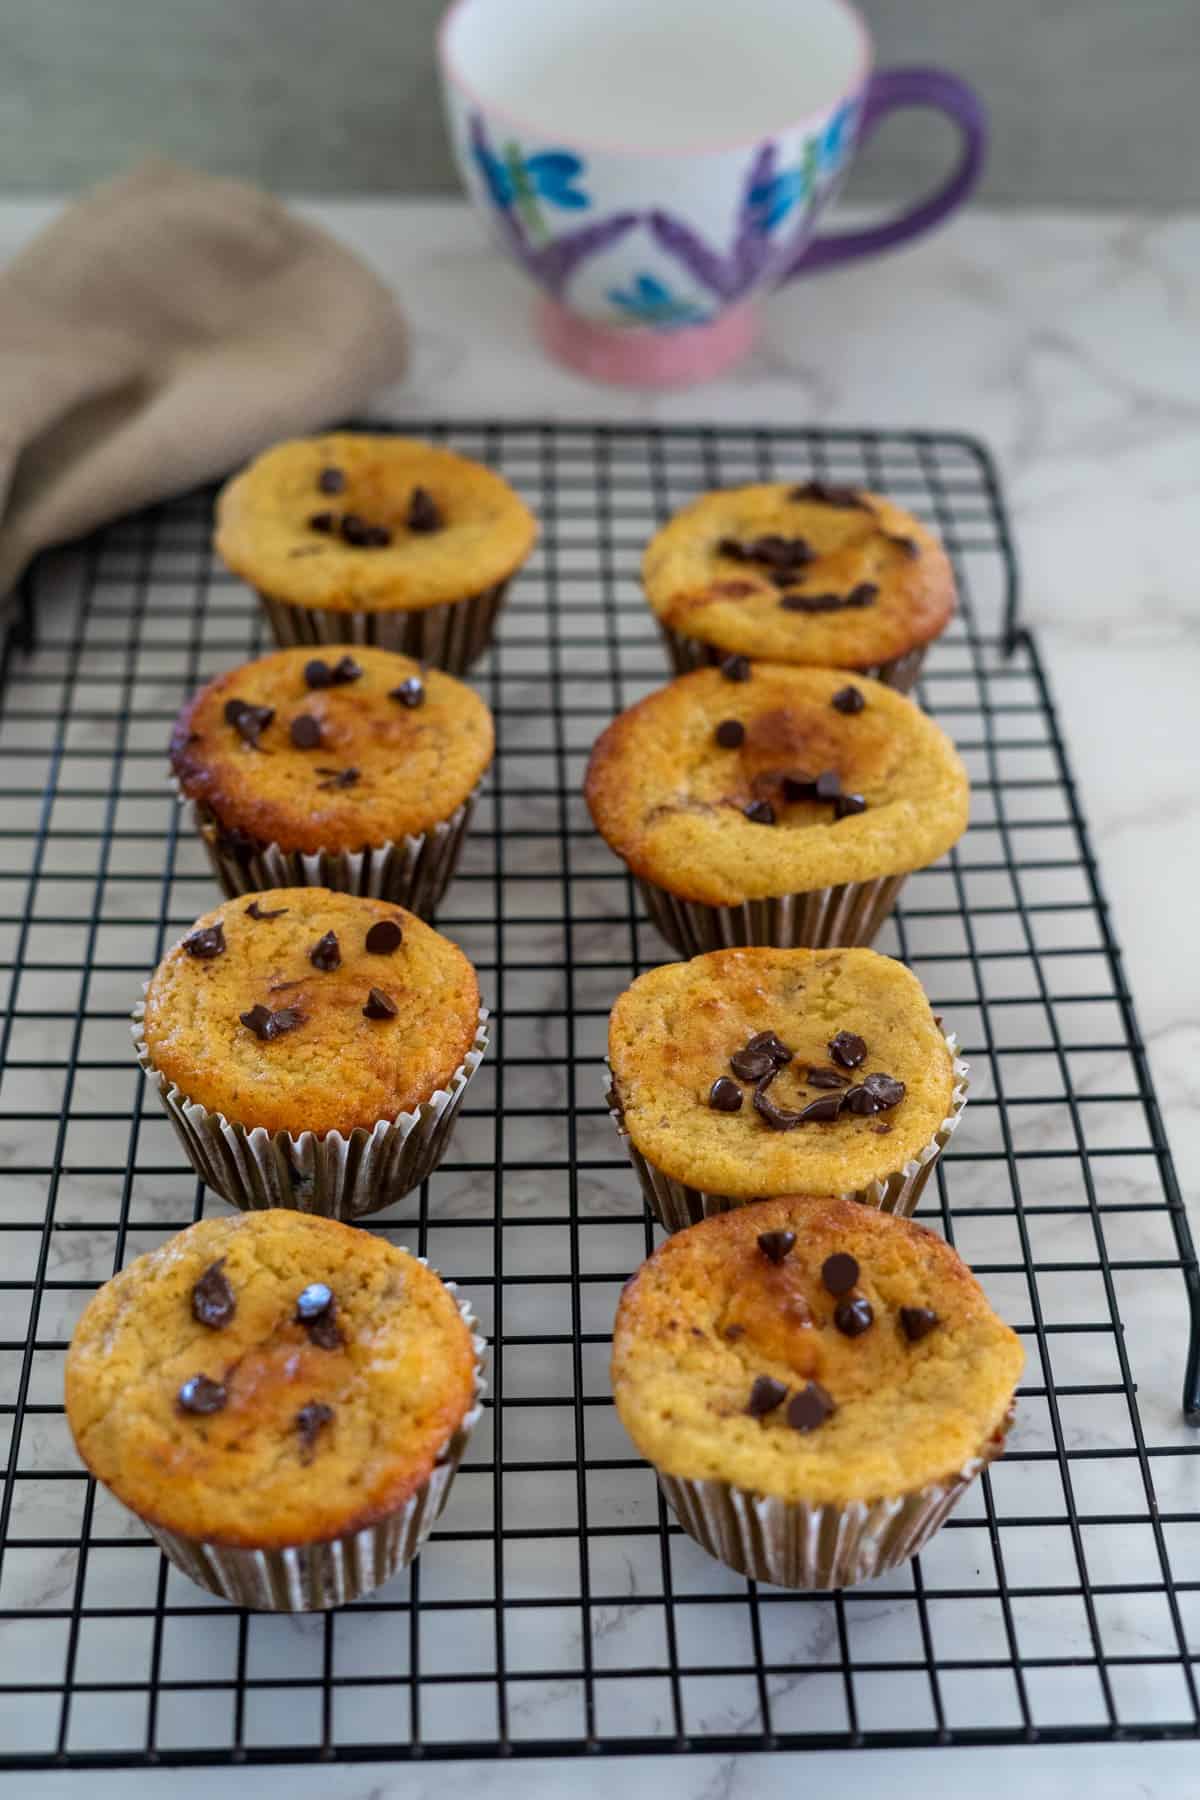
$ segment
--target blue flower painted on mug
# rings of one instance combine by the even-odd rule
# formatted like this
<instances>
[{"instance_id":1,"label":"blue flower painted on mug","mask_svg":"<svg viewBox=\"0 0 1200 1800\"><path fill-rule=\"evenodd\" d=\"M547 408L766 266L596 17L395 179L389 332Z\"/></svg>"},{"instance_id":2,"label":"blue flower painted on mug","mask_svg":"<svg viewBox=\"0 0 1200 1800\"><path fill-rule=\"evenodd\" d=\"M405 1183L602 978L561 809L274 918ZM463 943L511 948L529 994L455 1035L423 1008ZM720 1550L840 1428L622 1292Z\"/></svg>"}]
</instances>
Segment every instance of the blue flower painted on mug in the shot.
<instances>
[{"instance_id":1,"label":"blue flower painted on mug","mask_svg":"<svg viewBox=\"0 0 1200 1800\"><path fill-rule=\"evenodd\" d=\"M857 103L848 99L838 109L828 123L822 136L820 148L820 159L822 170L827 173L839 167L849 154L857 121Z\"/></svg>"},{"instance_id":2,"label":"blue flower painted on mug","mask_svg":"<svg viewBox=\"0 0 1200 1800\"><path fill-rule=\"evenodd\" d=\"M801 166L786 170L752 186L748 195L749 214L755 228L765 234L769 233L787 217L804 196L809 186L808 172Z\"/></svg>"},{"instance_id":3,"label":"blue flower painted on mug","mask_svg":"<svg viewBox=\"0 0 1200 1800\"><path fill-rule=\"evenodd\" d=\"M550 150L524 155L516 142L508 142L498 155L479 141L472 145L472 153L495 206L504 213L514 208L534 236L542 238L549 234L538 204L539 199L552 206L571 211L587 210L589 197L575 183L584 171L584 163L579 157L565 150Z\"/></svg>"},{"instance_id":4,"label":"blue flower painted on mug","mask_svg":"<svg viewBox=\"0 0 1200 1800\"><path fill-rule=\"evenodd\" d=\"M629 320L658 329L669 329L706 322L707 316L703 309L692 302L675 295L654 276L644 273L635 277L631 288L624 291L617 289L609 290L607 297Z\"/></svg>"}]
</instances>

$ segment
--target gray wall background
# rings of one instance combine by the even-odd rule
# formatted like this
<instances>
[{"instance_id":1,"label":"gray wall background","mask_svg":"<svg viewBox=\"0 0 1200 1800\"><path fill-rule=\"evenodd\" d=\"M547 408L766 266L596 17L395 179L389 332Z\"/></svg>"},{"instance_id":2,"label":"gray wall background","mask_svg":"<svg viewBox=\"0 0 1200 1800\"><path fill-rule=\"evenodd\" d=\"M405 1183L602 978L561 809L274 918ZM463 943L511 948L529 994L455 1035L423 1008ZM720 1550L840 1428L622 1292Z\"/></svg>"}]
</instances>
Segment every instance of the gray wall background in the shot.
<instances>
[{"instance_id":1,"label":"gray wall background","mask_svg":"<svg viewBox=\"0 0 1200 1800\"><path fill-rule=\"evenodd\" d=\"M431 39L444 0L0 0L0 192L35 194L77 189L155 148L199 166L302 194L454 192L457 186L444 139ZM994 140L984 195L1001 203L1133 204L1153 208L1200 202L1200 0L860 0L876 34L881 63L938 61L972 78L991 108ZM949 129L926 115L894 119L855 172L854 197L909 195L935 179L949 152Z\"/></svg>"}]
</instances>

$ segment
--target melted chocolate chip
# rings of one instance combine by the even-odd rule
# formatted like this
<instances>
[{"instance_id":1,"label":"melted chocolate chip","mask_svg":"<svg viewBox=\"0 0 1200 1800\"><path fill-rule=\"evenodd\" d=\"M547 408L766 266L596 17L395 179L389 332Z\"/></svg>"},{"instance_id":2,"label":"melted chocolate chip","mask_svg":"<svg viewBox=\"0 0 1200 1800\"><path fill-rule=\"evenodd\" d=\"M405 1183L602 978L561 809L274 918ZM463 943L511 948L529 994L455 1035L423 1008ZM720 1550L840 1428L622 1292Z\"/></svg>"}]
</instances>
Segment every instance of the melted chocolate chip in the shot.
<instances>
[{"instance_id":1,"label":"melted chocolate chip","mask_svg":"<svg viewBox=\"0 0 1200 1800\"><path fill-rule=\"evenodd\" d=\"M841 1029L828 1043L828 1048L833 1061L845 1069L854 1069L864 1061L868 1052L866 1041L860 1035Z\"/></svg>"},{"instance_id":2,"label":"melted chocolate chip","mask_svg":"<svg viewBox=\"0 0 1200 1800\"><path fill-rule=\"evenodd\" d=\"M769 801L760 798L753 800L742 808L743 815L748 821L763 825L774 825L776 821L776 815L773 807Z\"/></svg>"},{"instance_id":3,"label":"melted chocolate chip","mask_svg":"<svg viewBox=\"0 0 1200 1800\"><path fill-rule=\"evenodd\" d=\"M745 726L737 719L729 719L720 722L716 728L715 735L716 741L719 746L726 749L736 749L743 744L745 737Z\"/></svg>"},{"instance_id":4,"label":"melted chocolate chip","mask_svg":"<svg viewBox=\"0 0 1200 1800\"><path fill-rule=\"evenodd\" d=\"M739 540L732 537L721 538L717 546L718 553L738 562L760 564L772 570L798 569L813 559L815 554L808 542L800 537L788 537L771 532L750 540Z\"/></svg>"},{"instance_id":5,"label":"melted chocolate chip","mask_svg":"<svg viewBox=\"0 0 1200 1800\"><path fill-rule=\"evenodd\" d=\"M423 682L417 675L406 679L390 692L389 696L407 708L414 709L423 705L426 698L426 690Z\"/></svg>"},{"instance_id":6,"label":"melted chocolate chip","mask_svg":"<svg viewBox=\"0 0 1200 1800\"><path fill-rule=\"evenodd\" d=\"M836 593L828 592L811 595L793 592L787 592L782 595L779 603L782 609L787 611L808 614L831 613L843 610L848 603Z\"/></svg>"},{"instance_id":7,"label":"melted chocolate chip","mask_svg":"<svg viewBox=\"0 0 1200 1800\"><path fill-rule=\"evenodd\" d=\"M362 677L363 669L349 653L342 655L330 670L330 682L334 685L342 685L351 683Z\"/></svg>"},{"instance_id":8,"label":"melted chocolate chip","mask_svg":"<svg viewBox=\"0 0 1200 1800\"><path fill-rule=\"evenodd\" d=\"M334 972L341 964L341 953L336 934L331 930L324 934L309 952L309 960L314 967L323 972Z\"/></svg>"},{"instance_id":9,"label":"melted chocolate chip","mask_svg":"<svg viewBox=\"0 0 1200 1800\"><path fill-rule=\"evenodd\" d=\"M322 689L332 685L332 677L329 665L320 659L313 659L305 664L303 673L306 686L310 689Z\"/></svg>"},{"instance_id":10,"label":"melted chocolate chip","mask_svg":"<svg viewBox=\"0 0 1200 1800\"><path fill-rule=\"evenodd\" d=\"M868 1331L874 1320L873 1308L864 1296L851 1297L840 1300L834 1311L834 1324L839 1332L851 1338L857 1337Z\"/></svg>"},{"instance_id":11,"label":"melted chocolate chip","mask_svg":"<svg viewBox=\"0 0 1200 1800\"><path fill-rule=\"evenodd\" d=\"M867 1076L862 1084L850 1088L845 1096L846 1109L857 1116L869 1116L895 1107L905 1096L906 1088L904 1083L882 1072Z\"/></svg>"},{"instance_id":12,"label":"melted chocolate chip","mask_svg":"<svg viewBox=\"0 0 1200 1800\"><path fill-rule=\"evenodd\" d=\"M199 1415L210 1415L220 1411L227 1405L228 1395L225 1386L203 1374L197 1374L184 1382L178 1391L177 1397L179 1406L183 1411Z\"/></svg>"},{"instance_id":13,"label":"melted chocolate chip","mask_svg":"<svg viewBox=\"0 0 1200 1800\"><path fill-rule=\"evenodd\" d=\"M366 547L386 547L392 543L392 534L389 528L380 524L369 524L366 529L364 543Z\"/></svg>"},{"instance_id":14,"label":"melted chocolate chip","mask_svg":"<svg viewBox=\"0 0 1200 1800\"><path fill-rule=\"evenodd\" d=\"M807 1085L821 1090L843 1089L849 1084L849 1077L833 1069L822 1067L811 1067L806 1071L805 1080Z\"/></svg>"},{"instance_id":15,"label":"melted chocolate chip","mask_svg":"<svg viewBox=\"0 0 1200 1800\"><path fill-rule=\"evenodd\" d=\"M867 810L867 802L861 794L839 794L834 800L834 820L838 821L845 817L860 814Z\"/></svg>"},{"instance_id":16,"label":"melted chocolate chip","mask_svg":"<svg viewBox=\"0 0 1200 1800\"><path fill-rule=\"evenodd\" d=\"M317 486L320 492L331 495L340 493L344 490L346 483L346 478L343 471L333 466L327 466L320 471L317 480Z\"/></svg>"},{"instance_id":17,"label":"melted chocolate chip","mask_svg":"<svg viewBox=\"0 0 1200 1800\"><path fill-rule=\"evenodd\" d=\"M398 921L391 919L383 919L375 922L366 933L365 948L370 953L378 955L387 955L393 953L400 945L403 939L402 927Z\"/></svg>"},{"instance_id":18,"label":"melted chocolate chip","mask_svg":"<svg viewBox=\"0 0 1200 1800\"><path fill-rule=\"evenodd\" d=\"M268 921L285 915L289 909L284 908L265 910L261 907L259 902L255 900L248 905L245 910L247 916L257 921Z\"/></svg>"},{"instance_id":19,"label":"melted chocolate chip","mask_svg":"<svg viewBox=\"0 0 1200 1800\"><path fill-rule=\"evenodd\" d=\"M311 1461L316 1440L322 1429L331 1422L334 1416L333 1408L322 1402L309 1402L296 1413L295 1424L300 1438L302 1462Z\"/></svg>"},{"instance_id":20,"label":"melted chocolate chip","mask_svg":"<svg viewBox=\"0 0 1200 1800\"><path fill-rule=\"evenodd\" d=\"M866 703L863 693L851 684L840 689L832 696L831 703L834 708L844 715L853 715L862 711Z\"/></svg>"},{"instance_id":21,"label":"melted chocolate chip","mask_svg":"<svg viewBox=\"0 0 1200 1800\"><path fill-rule=\"evenodd\" d=\"M933 1330L939 1322L938 1315L931 1309L924 1307L902 1307L899 1314L901 1326L907 1339L911 1342L919 1342Z\"/></svg>"},{"instance_id":22,"label":"melted chocolate chip","mask_svg":"<svg viewBox=\"0 0 1200 1800\"><path fill-rule=\"evenodd\" d=\"M713 1083L708 1096L708 1104L712 1109L733 1114L741 1109L744 1097L742 1091L735 1082L725 1076L720 1076Z\"/></svg>"},{"instance_id":23,"label":"melted chocolate chip","mask_svg":"<svg viewBox=\"0 0 1200 1800\"><path fill-rule=\"evenodd\" d=\"M225 703L224 714L225 719L245 742L256 747L258 739L272 722L275 715L273 707L255 706L234 697Z\"/></svg>"},{"instance_id":24,"label":"melted chocolate chip","mask_svg":"<svg viewBox=\"0 0 1200 1800\"><path fill-rule=\"evenodd\" d=\"M336 530L338 523L338 515L331 510L325 509L308 516L308 528L323 534L331 534Z\"/></svg>"},{"instance_id":25,"label":"melted chocolate chip","mask_svg":"<svg viewBox=\"0 0 1200 1800\"><path fill-rule=\"evenodd\" d=\"M881 1122L871 1127L872 1132L877 1135L886 1135L890 1133L892 1129L891 1123L887 1122Z\"/></svg>"},{"instance_id":26,"label":"melted chocolate chip","mask_svg":"<svg viewBox=\"0 0 1200 1800\"><path fill-rule=\"evenodd\" d=\"M257 1004L249 1011L239 1015L241 1022L262 1041L267 1042L287 1033L304 1023L306 1016L298 1008L284 1008L274 1012L261 1004Z\"/></svg>"},{"instance_id":27,"label":"melted chocolate chip","mask_svg":"<svg viewBox=\"0 0 1200 1800\"><path fill-rule=\"evenodd\" d=\"M335 1317L335 1303L331 1301L329 1308L307 1325L309 1340L315 1347L332 1351L341 1347L343 1338Z\"/></svg>"},{"instance_id":28,"label":"melted chocolate chip","mask_svg":"<svg viewBox=\"0 0 1200 1800\"><path fill-rule=\"evenodd\" d=\"M723 678L732 682L747 682L750 678L751 666L748 658L742 655L730 655L722 660L720 664L720 673Z\"/></svg>"},{"instance_id":29,"label":"melted chocolate chip","mask_svg":"<svg viewBox=\"0 0 1200 1800\"><path fill-rule=\"evenodd\" d=\"M754 1082L776 1071L777 1066L773 1058L766 1051L754 1051L748 1047L735 1053L730 1059L730 1065L734 1074L742 1080Z\"/></svg>"},{"instance_id":30,"label":"melted chocolate chip","mask_svg":"<svg viewBox=\"0 0 1200 1800\"><path fill-rule=\"evenodd\" d=\"M396 1017L398 1010L396 1003L385 993L377 987L370 987L368 999L362 1010L365 1017L374 1020L382 1020Z\"/></svg>"},{"instance_id":31,"label":"melted chocolate chip","mask_svg":"<svg viewBox=\"0 0 1200 1800\"><path fill-rule=\"evenodd\" d=\"M777 1068L785 1066L793 1060L793 1054L771 1029L756 1034L747 1041L746 1049L754 1053L765 1052Z\"/></svg>"},{"instance_id":32,"label":"melted chocolate chip","mask_svg":"<svg viewBox=\"0 0 1200 1800\"><path fill-rule=\"evenodd\" d=\"M199 960L210 960L224 954L227 947L224 936L223 923L219 922L215 925L194 932L183 940L183 948L188 955Z\"/></svg>"},{"instance_id":33,"label":"melted chocolate chip","mask_svg":"<svg viewBox=\"0 0 1200 1800\"><path fill-rule=\"evenodd\" d=\"M418 486L412 491L407 516L407 527L412 532L422 534L435 532L442 527L443 521L441 512L433 498L425 488Z\"/></svg>"},{"instance_id":34,"label":"melted chocolate chip","mask_svg":"<svg viewBox=\"0 0 1200 1800\"><path fill-rule=\"evenodd\" d=\"M220 1329L230 1322L236 1310L236 1300L231 1286L223 1271L224 1257L209 1266L193 1286L191 1296L191 1308L193 1315L198 1322L212 1329Z\"/></svg>"},{"instance_id":35,"label":"melted chocolate chip","mask_svg":"<svg viewBox=\"0 0 1200 1800\"><path fill-rule=\"evenodd\" d=\"M816 778L797 772L789 772L782 775L782 788L785 801L796 802L803 800L816 798Z\"/></svg>"},{"instance_id":36,"label":"melted chocolate chip","mask_svg":"<svg viewBox=\"0 0 1200 1800\"><path fill-rule=\"evenodd\" d=\"M803 1121L805 1114L776 1106L769 1096L768 1087L778 1071L772 1067L771 1072L760 1079L756 1085L753 1098L753 1105L766 1124L776 1130L790 1130L799 1126Z\"/></svg>"},{"instance_id":37,"label":"melted chocolate chip","mask_svg":"<svg viewBox=\"0 0 1200 1800\"><path fill-rule=\"evenodd\" d=\"M293 746L299 749L308 750L320 747L322 738L320 722L314 716L303 714L294 718L291 722L289 730L290 739Z\"/></svg>"},{"instance_id":38,"label":"melted chocolate chip","mask_svg":"<svg viewBox=\"0 0 1200 1800\"><path fill-rule=\"evenodd\" d=\"M910 558L917 559L920 555L920 545L913 537L884 532L882 534L888 543L901 550Z\"/></svg>"},{"instance_id":39,"label":"melted chocolate chip","mask_svg":"<svg viewBox=\"0 0 1200 1800\"><path fill-rule=\"evenodd\" d=\"M342 516L340 528L342 538L347 545L353 547L367 547L369 527L368 522L356 513L350 512Z\"/></svg>"},{"instance_id":40,"label":"melted chocolate chip","mask_svg":"<svg viewBox=\"0 0 1200 1800\"><path fill-rule=\"evenodd\" d=\"M341 770L318 768L316 772L324 777L318 784L318 791L348 788L356 785L360 778L359 770L355 767L349 767Z\"/></svg>"},{"instance_id":41,"label":"melted chocolate chip","mask_svg":"<svg viewBox=\"0 0 1200 1800\"><path fill-rule=\"evenodd\" d=\"M878 597L879 589L877 584L870 582L863 582L856 585L846 597L846 604L851 607L860 608L872 605Z\"/></svg>"},{"instance_id":42,"label":"melted chocolate chip","mask_svg":"<svg viewBox=\"0 0 1200 1800\"><path fill-rule=\"evenodd\" d=\"M810 1381L789 1403L786 1416L788 1425L801 1432L809 1432L819 1427L835 1410L835 1405L830 1395L818 1382Z\"/></svg>"},{"instance_id":43,"label":"melted chocolate chip","mask_svg":"<svg viewBox=\"0 0 1200 1800\"><path fill-rule=\"evenodd\" d=\"M815 784L815 794L818 799L825 800L835 800L841 792L840 776L833 770L824 770L817 776Z\"/></svg>"},{"instance_id":44,"label":"melted chocolate chip","mask_svg":"<svg viewBox=\"0 0 1200 1800\"><path fill-rule=\"evenodd\" d=\"M794 1246L797 1234L788 1230L773 1230L758 1235L756 1240L758 1249L769 1262L776 1266L781 1265Z\"/></svg>"},{"instance_id":45,"label":"melted chocolate chip","mask_svg":"<svg viewBox=\"0 0 1200 1800\"><path fill-rule=\"evenodd\" d=\"M828 1292L836 1297L848 1293L859 1280L860 1268L857 1261L850 1253L838 1252L827 1257L822 1265L821 1274L822 1282Z\"/></svg>"},{"instance_id":46,"label":"melted chocolate chip","mask_svg":"<svg viewBox=\"0 0 1200 1800\"><path fill-rule=\"evenodd\" d=\"M830 1092L809 1103L799 1115L801 1122L823 1123L835 1121L840 1114L844 1095L840 1092Z\"/></svg>"},{"instance_id":47,"label":"melted chocolate chip","mask_svg":"<svg viewBox=\"0 0 1200 1800\"><path fill-rule=\"evenodd\" d=\"M819 478L814 478L792 488L788 495L789 500L813 502L840 509L870 509L860 492L850 487L832 485Z\"/></svg>"},{"instance_id":48,"label":"melted chocolate chip","mask_svg":"<svg viewBox=\"0 0 1200 1800\"><path fill-rule=\"evenodd\" d=\"M785 1384L769 1376L761 1376L755 1379L745 1410L750 1417L763 1417L775 1410L786 1397L788 1391Z\"/></svg>"}]
</instances>

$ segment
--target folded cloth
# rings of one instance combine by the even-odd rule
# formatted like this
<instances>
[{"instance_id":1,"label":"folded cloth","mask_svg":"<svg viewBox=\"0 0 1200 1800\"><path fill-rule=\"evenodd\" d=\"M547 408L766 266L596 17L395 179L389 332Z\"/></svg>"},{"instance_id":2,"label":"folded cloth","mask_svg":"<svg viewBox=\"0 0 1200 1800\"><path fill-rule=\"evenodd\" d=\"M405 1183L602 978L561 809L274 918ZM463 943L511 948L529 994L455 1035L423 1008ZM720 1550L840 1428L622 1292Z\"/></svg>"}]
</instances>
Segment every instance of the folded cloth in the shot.
<instances>
[{"instance_id":1,"label":"folded cloth","mask_svg":"<svg viewBox=\"0 0 1200 1800\"><path fill-rule=\"evenodd\" d=\"M156 158L92 192L67 210L0 274L0 596L7 594L34 553L115 517L224 473L275 439L310 431L353 414L374 387L399 375L406 357L406 328L391 293L352 254L254 187L197 174Z\"/></svg>"}]
</instances>

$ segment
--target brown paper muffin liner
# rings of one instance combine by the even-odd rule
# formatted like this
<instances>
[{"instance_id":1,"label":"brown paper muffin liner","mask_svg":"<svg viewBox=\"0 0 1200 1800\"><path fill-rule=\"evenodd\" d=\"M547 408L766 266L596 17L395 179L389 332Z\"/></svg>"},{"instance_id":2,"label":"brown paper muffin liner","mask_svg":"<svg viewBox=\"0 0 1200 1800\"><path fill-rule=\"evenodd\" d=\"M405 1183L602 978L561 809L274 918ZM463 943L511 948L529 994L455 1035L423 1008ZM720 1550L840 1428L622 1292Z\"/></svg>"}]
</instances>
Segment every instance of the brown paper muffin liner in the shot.
<instances>
[{"instance_id":1,"label":"brown paper muffin liner","mask_svg":"<svg viewBox=\"0 0 1200 1800\"><path fill-rule=\"evenodd\" d=\"M485 1340L471 1329L476 1359L475 1390L472 1405L441 1451L429 1477L403 1505L369 1527L328 1540L274 1549L237 1548L171 1533L146 1521L147 1527L169 1561L200 1586L240 1606L262 1611L311 1612L345 1604L383 1584L415 1558L445 1505L449 1490L465 1449L483 1410ZM455 1293L456 1303L468 1329L476 1324L470 1305ZM444 1284L454 1293L455 1283Z\"/></svg>"},{"instance_id":2,"label":"brown paper muffin liner","mask_svg":"<svg viewBox=\"0 0 1200 1800\"><path fill-rule=\"evenodd\" d=\"M198 799L190 802L194 825L202 841L217 882L227 897L280 887L317 886L397 903L424 919L436 910L455 873L480 790L478 786L451 816L424 833L354 851L321 849L315 852L288 851L271 842L223 830L216 815Z\"/></svg>"},{"instance_id":3,"label":"brown paper muffin liner","mask_svg":"<svg viewBox=\"0 0 1200 1800\"><path fill-rule=\"evenodd\" d=\"M873 1501L824 1506L763 1496L718 1480L687 1480L656 1471L662 1491L683 1529L713 1557L746 1576L783 1587L812 1590L838 1589L871 1579L916 1555L937 1531L982 1469L1002 1454L1013 1414L1011 1408L1003 1425L974 1458L949 1480L908 1493Z\"/></svg>"},{"instance_id":4,"label":"brown paper muffin liner","mask_svg":"<svg viewBox=\"0 0 1200 1800\"><path fill-rule=\"evenodd\" d=\"M681 675L702 667L718 665L732 653L697 639L679 633L659 618L656 622L674 672ZM929 645L920 645L898 656L876 664L850 668L846 671L874 679L903 693L908 693L915 684L927 654Z\"/></svg>"},{"instance_id":5,"label":"brown paper muffin liner","mask_svg":"<svg viewBox=\"0 0 1200 1800\"><path fill-rule=\"evenodd\" d=\"M487 1010L481 1007L474 1045L447 1083L414 1111L343 1136L340 1132L291 1134L244 1127L190 1099L155 1068L142 1031L145 1004L140 1001L134 1009L132 1028L138 1061L152 1083L193 1167L206 1184L241 1211L281 1207L351 1221L394 1203L426 1179L444 1157L464 1094L488 1047Z\"/></svg>"},{"instance_id":6,"label":"brown paper muffin liner","mask_svg":"<svg viewBox=\"0 0 1200 1800\"><path fill-rule=\"evenodd\" d=\"M420 609L386 608L358 611L297 606L260 592L258 596L274 636L279 646L363 644L400 652L453 674L461 674L488 649L509 583L507 579L473 596Z\"/></svg>"},{"instance_id":7,"label":"brown paper muffin liner","mask_svg":"<svg viewBox=\"0 0 1200 1800\"><path fill-rule=\"evenodd\" d=\"M749 945L767 945L781 948L870 946L890 914L907 877L906 873L865 882L849 883L721 907L682 900L667 890L636 876L635 880L652 922L672 947L687 957L716 949Z\"/></svg>"},{"instance_id":8,"label":"brown paper muffin liner","mask_svg":"<svg viewBox=\"0 0 1200 1800\"><path fill-rule=\"evenodd\" d=\"M957 1055L956 1035L944 1034L952 1059L954 1081L950 1111L931 1140L898 1169L859 1188L844 1192L840 1197L904 1217L912 1215L939 1156L957 1128L967 1101L969 1086L969 1065ZM665 1174L640 1152L625 1129L623 1110L610 1072L607 1098L613 1121L630 1157L651 1212L669 1233L684 1229L707 1217L775 1196L763 1195L749 1200L695 1189Z\"/></svg>"}]
</instances>

